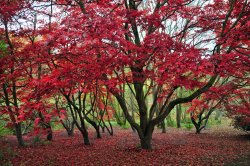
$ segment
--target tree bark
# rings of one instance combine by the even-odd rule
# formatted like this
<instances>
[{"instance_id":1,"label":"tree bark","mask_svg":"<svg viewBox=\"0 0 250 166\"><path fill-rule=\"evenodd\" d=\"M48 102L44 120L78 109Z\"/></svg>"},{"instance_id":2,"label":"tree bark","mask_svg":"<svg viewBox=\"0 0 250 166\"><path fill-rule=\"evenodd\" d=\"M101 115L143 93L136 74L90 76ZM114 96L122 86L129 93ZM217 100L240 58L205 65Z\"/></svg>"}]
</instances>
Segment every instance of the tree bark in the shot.
<instances>
[{"instance_id":1,"label":"tree bark","mask_svg":"<svg viewBox=\"0 0 250 166\"><path fill-rule=\"evenodd\" d=\"M181 105L180 104L176 106L176 122L177 128L181 128Z\"/></svg>"},{"instance_id":2,"label":"tree bark","mask_svg":"<svg viewBox=\"0 0 250 166\"><path fill-rule=\"evenodd\" d=\"M147 127L144 132L143 136L140 136L141 147L142 149L146 149L148 150L152 149L152 143L151 145L152 135L154 130L154 126L152 124L148 124Z\"/></svg>"},{"instance_id":3,"label":"tree bark","mask_svg":"<svg viewBox=\"0 0 250 166\"><path fill-rule=\"evenodd\" d=\"M81 130L81 134L82 134L84 141L85 146L86 145L90 145L89 137L88 136L88 132Z\"/></svg>"},{"instance_id":4,"label":"tree bark","mask_svg":"<svg viewBox=\"0 0 250 166\"><path fill-rule=\"evenodd\" d=\"M198 128L196 128L196 134L200 134L201 130Z\"/></svg>"},{"instance_id":5,"label":"tree bark","mask_svg":"<svg viewBox=\"0 0 250 166\"><path fill-rule=\"evenodd\" d=\"M68 129L66 129L68 136L73 136L74 134L74 130Z\"/></svg>"},{"instance_id":6,"label":"tree bark","mask_svg":"<svg viewBox=\"0 0 250 166\"><path fill-rule=\"evenodd\" d=\"M166 133L166 131L165 120L163 120L161 124L162 129L162 133Z\"/></svg>"},{"instance_id":7,"label":"tree bark","mask_svg":"<svg viewBox=\"0 0 250 166\"><path fill-rule=\"evenodd\" d=\"M68 127L70 128L67 129L66 128L68 136L73 136L74 134L74 129L75 121L73 120L74 121L70 123L70 122L68 123L72 125Z\"/></svg>"},{"instance_id":8,"label":"tree bark","mask_svg":"<svg viewBox=\"0 0 250 166\"><path fill-rule=\"evenodd\" d=\"M97 128L95 128L97 136L97 138L101 138L100 129L98 126Z\"/></svg>"},{"instance_id":9,"label":"tree bark","mask_svg":"<svg viewBox=\"0 0 250 166\"><path fill-rule=\"evenodd\" d=\"M86 116L85 117L86 121L93 126L96 131L97 137L97 138L101 138L100 130L99 127L96 122L92 120Z\"/></svg>"},{"instance_id":10,"label":"tree bark","mask_svg":"<svg viewBox=\"0 0 250 166\"><path fill-rule=\"evenodd\" d=\"M141 143L141 148L144 149L152 149L151 140L153 138L149 137L145 137L145 138L140 139Z\"/></svg>"},{"instance_id":11,"label":"tree bark","mask_svg":"<svg viewBox=\"0 0 250 166\"><path fill-rule=\"evenodd\" d=\"M177 128L181 128L181 117L182 109L181 104L178 104L176 107L176 118ZM182 97L182 89L181 87L178 91L177 89L177 95L180 97Z\"/></svg>"},{"instance_id":12,"label":"tree bark","mask_svg":"<svg viewBox=\"0 0 250 166\"><path fill-rule=\"evenodd\" d=\"M84 140L84 144L86 145L90 145L90 143L87 129L86 128L84 121L82 122L81 123L81 130L80 130L82 134Z\"/></svg>"},{"instance_id":13,"label":"tree bark","mask_svg":"<svg viewBox=\"0 0 250 166\"><path fill-rule=\"evenodd\" d=\"M83 118L80 118L80 125L79 122L77 120L77 115L74 114L73 110L73 108L70 106L74 106L70 104L70 102L69 98L65 98L68 100L68 103L70 107L70 111L76 126L81 133L82 135L84 140L84 144L86 145L90 145L88 134L88 132L85 125L84 120ZM75 108L74 111L78 113L76 109ZM81 115L79 114L78 114L79 116Z\"/></svg>"},{"instance_id":14,"label":"tree bark","mask_svg":"<svg viewBox=\"0 0 250 166\"><path fill-rule=\"evenodd\" d=\"M15 123L16 136L18 141L18 145L20 146L24 146L24 142L22 136L21 125L22 124L18 123L16 125Z\"/></svg>"},{"instance_id":15,"label":"tree bark","mask_svg":"<svg viewBox=\"0 0 250 166\"><path fill-rule=\"evenodd\" d=\"M19 146L24 146L24 142L22 136L21 123L16 123L16 118L15 120L14 114L11 109L10 107L10 103L9 96L7 89L7 85L5 84L1 85L3 86L3 88L5 99L5 103L8 108L9 113L12 123L16 124L15 125L15 130L18 143ZM16 107L18 106L16 105L15 105Z\"/></svg>"},{"instance_id":16,"label":"tree bark","mask_svg":"<svg viewBox=\"0 0 250 166\"><path fill-rule=\"evenodd\" d=\"M51 126L49 125L47 128L48 132L47 130L48 134L47 135L47 140L50 141L53 139L53 134Z\"/></svg>"}]
</instances>

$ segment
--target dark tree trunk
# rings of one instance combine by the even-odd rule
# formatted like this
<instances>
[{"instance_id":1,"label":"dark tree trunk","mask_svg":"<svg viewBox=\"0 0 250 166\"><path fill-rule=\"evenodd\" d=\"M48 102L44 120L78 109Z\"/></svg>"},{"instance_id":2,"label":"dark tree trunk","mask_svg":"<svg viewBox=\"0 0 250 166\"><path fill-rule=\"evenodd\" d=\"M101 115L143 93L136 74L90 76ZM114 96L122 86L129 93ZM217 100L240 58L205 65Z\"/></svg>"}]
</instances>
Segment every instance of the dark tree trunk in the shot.
<instances>
[{"instance_id":1,"label":"dark tree trunk","mask_svg":"<svg viewBox=\"0 0 250 166\"><path fill-rule=\"evenodd\" d=\"M98 126L97 128L95 128L97 136L97 138L101 138L100 129Z\"/></svg>"},{"instance_id":2,"label":"dark tree trunk","mask_svg":"<svg viewBox=\"0 0 250 166\"><path fill-rule=\"evenodd\" d=\"M73 136L74 134L74 130L72 130L68 129L67 131L66 129L68 136Z\"/></svg>"},{"instance_id":3,"label":"dark tree trunk","mask_svg":"<svg viewBox=\"0 0 250 166\"><path fill-rule=\"evenodd\" d=\"M84 140L84 144L86 145L90 145L89 137L88 136L88 132L86 128L84 120L81 120L81 129L80 130L83 136Z\"/></svg>"},{"instance_id":4,"label":"dark tree trunk","mask_svg":"<svg viewBox=\"0 0 250 166\"><path fill-rule=\"evenodd\" d=\"M84 140L84 144L86 145L90 145L89 137L88 136L88 132L84 123L85 122L81 122L81 127L76 121L76 125L79 130L80 131L82 135Z\"/></svg>"},{"instance_id":5,"label":"dark tree trunk","mask_svg":"<svg viewBox=\"0 0 250 166\"><path fill-rule=\"evenodd\" d=\"M152 147L151 143L152 137L151 136L147 136L145 137L140 139L141 144L141 148L144 149L149 149L147 150L152 149Z\"/></svg>"},{"instance_id":6,"label":"dark tree trunk","mask_svg":"<svg viewBox=\"0 0 250 166\"><path fill-rule=\"evenodd\" d=\"M67 130L68 137L69 136L73 136L74 134L74 130L75 122L74 120L71 124L71 128L70 126L69 130Z\"/></svg>"},{"instance_id":7,"label":"dark tree trunk","mask_svg":"<svg viewBox=\"0 0 250 166\"><path fill-rule=\"evenodd\" d=\"M50 125L50 123L47 129L48 131L46 132L48 132L47 136L47 140L50 141L53 139L53 134L52 129Z\"/></svg>"},{"instance_id":8,"label":"dark tree trunk","mask_svg":"<svg viewBox=\"0 0 250 166\"><path fill-rule=\"evenodd\" d=\"M101 126L103 134L104 132L105 134L105 127L103 126Z\"/></svg>"},{"instance_id":9,"label":"dark tree trunk","mask_svg":"<svg viewBox=\"0 0 250 166\"><path fill-rule=\"evenodd\" d=\"M198 123L195 124L193 123L195 127L196 131L196 134L200 134L201 128L200 129L200 124Z\"/></svg>"},{"instance_id":10,"label":"dark tree trunk","mask_svg":"<svg viewBox=\"0 0 250 166\"><path fill-rule=\"evenodd\" d=\"M142 149L146 149L148 150L152 149L151 141L152 139L152 135L154 130L154 126L149 124L148 123L146 130L145 128L143 136L140 136L141 147Z\"/></svg>"},{"instance_id":11,"label":"dark tree trunk","mask_svg":"<svg viewBox=\"0 0 250 166\"><path fill-rule=\"evenodd\" d=\"M181 104L177 104L179 105L176 105L176 116L177 128L181 128L181 119L182 109ZM177 95L180 97L182 97L182 89L181 87L178 91L177 89Z\"/></svg>"},{"instance_id":12,"label":"dark tree trunk","mask_svg":"<svg viewBox=\"0 0 250 166\"><path fill-rule=\"evenodd\" d=\"M90 145L89 136L88 138L88 133L85 133L84 136L84 144L86 145Z\"/></svg>"},{"instance_id":13,"label":"dark tree trunk","mask_svg":"<svg viewBox=\"0 0 250 166\"><path fill-rule=\"evenodd\" d=\"M15 123L16 136L18 141L18 145L20 146L24 146L24 142L22 136L21 125L22 124L18 123L16 125Z\"/></svg>"},{"instance_id":14,"label":"dark tree trunk","mask_svg":"<svg viewBox=\"0 0 250 166\"><path fill-rule=\"evenodd\" d=\"M108 121L110 128L107 126L103 120L102 118L102 122L103 126L102 128L104 132L105 127L107 131L112 137L113 135L113 128L111 123L109 122L111 121Z\"/></svg>"},{"instance_id":15,"label":"dark tree trunk","mask_svg":"<svg viewBox=\"0 0 250 166\"><path fill-rule=\"evenodd\" d=\"M161 122L162 132L162 133L166 133L166 131L165 120Z\"/></svg>"},{"instance_id":16,"label":"dark tree trunk","mask_svg":"<svg viewBox=\"0 0 250 166\"><path fill-rule=\"evenodd\" d=\"M66 98L68 102L71 114L73 118L74 122L74 123L83 136L85 146L86 145L90 145L89 136L88 138L88 133L85 123L84 118L82 116L81 112L71 101L69 97L69 96L63 94ZM77 115L78 115L80 120L80 125L79 122L77 120Z\"/></svg>"},{"instance_id":17,"label":"dark tree trunk","mask_svg":"<svg viewBox=\"0 0 250 166\"><path fill-rule=\"evenodd\" d=\"M196 128L196 134L200 134L201 132L201 128Z\"/></svg>"},{"instance_id":18,"label":"dark tree trunk","mask_svg":"<svg viewBox=\"0 0 250 166\"><path fill-rule=\"evenodd\" d=\"M86 145L90 145L90 143L87 130L86 131L82 130L81 129L81 134L82 134L84 141L85 146Z\"/></svg>"},{"instance_id":19,"label":"dark tree trunk","mask_svg":"<svg viewBox=\"0 0 250 166\"><path fill-rule=\"evenodd\" d=\"M48 135L47 136L47 140L50 141L53 139L53 135L51 130L50 128Z\"/></svg>"},{"instance_id":20,"label":"dark tree trunk","mask_svg":"<svg viewBox=\"0 0 250 166\"><path fill-rule=\"evenodd\" d=\"M177 128L181 128L181 105L179 105L181 104L177 105L176 109L177 107L176 112L176 118Z\"/></svg>"},{"instance_id":21,"label":"dark tree trunk","mask_svg":"<svg viewBox=\"0 0 250 166\"><path fill-rule=\"evenodd\" d=\"M202 130L201 126L201 122L198 122L198 124L192 116L192 113L191 115L191 120L193 124L194 125L196 130L196 134L200 134L201 130Z\"/></svg>"},{"instance_id":22,"label":"dark tree trunk","mask_svg":"<svg viewBox=\"0 0 250 166\"><path fill-rule=\"evenodd\" d=\"M106 127L110 135L113 136L113 127L110 121L109 114L108 116L108 121L110 129L107 127ZM126 118L125 117L125 119L126 119Z\"/></svg>"},{"instance_id":23,"label":"dark tree trunk","mask_svg":"<svg viewBox=\"0 0 250 166\"><path fill-rule=\"evenodd\" d=\"M88 136L88 132L85 125L84 121L81 121L81 128L79 128L80 131L82 135L84 140L84 144L86 145L90 145L89 137Z\"/></svg>"},{"instance_id":24,"label":"dark tree trunk","mask_svg":"<svg viewBox=\"0 0 250 166\"><path fill-rule=\"evenodd\" d=\"M135 109L134 104L132 98L133 100L133 96L131 92L130 93L131 96L130 97L131 102L130 100L131 104L131 108L133 121L134 120L135 122L135 115L134 111ZM131 127L133 132L136 133L136 129L132 126Z\"/></svg>"},{"instance_id":25,"label":"dark tree trunk","mask_svg":"<svg viewBox=\"0 0 250 166\"><path fill-rule=\"evenodd\" d=\"M86 116L85 118L87 122L91 124L94 128L96 130L97 138L101 138L100 130L99 127L96 122L92 120Z\"/></svg>"}]
</instances>

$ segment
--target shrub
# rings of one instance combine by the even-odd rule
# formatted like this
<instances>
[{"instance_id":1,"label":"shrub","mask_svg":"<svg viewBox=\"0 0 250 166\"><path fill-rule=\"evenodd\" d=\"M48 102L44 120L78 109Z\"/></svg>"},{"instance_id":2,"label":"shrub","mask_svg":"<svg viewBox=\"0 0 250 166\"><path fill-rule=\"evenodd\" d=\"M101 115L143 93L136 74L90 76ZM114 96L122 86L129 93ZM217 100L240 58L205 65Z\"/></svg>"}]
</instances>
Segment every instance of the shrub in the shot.
<instances>
[{"instance_id":1,"label":"shrub","mask_svg":"<svg viewBox=\"0 0 250 166\"><path fill-rule=\"evenodd\" d=\"M238 129L240 129L246 131L250 131L250 122L248 117L246 116L238 116L240 115L234 117L233 126Z\"/></svg>"},{"instance_id":2,"label":"shrub","mask_svg":"<svg viewBox=\"0 0 250 166\"><path fill-rule=\"evenodd\" d=\"M185 125L185 128L189 130L190 130L194 127L193 126L191 122L192 121L188 121Z\"/></svg>"}]
</instances>

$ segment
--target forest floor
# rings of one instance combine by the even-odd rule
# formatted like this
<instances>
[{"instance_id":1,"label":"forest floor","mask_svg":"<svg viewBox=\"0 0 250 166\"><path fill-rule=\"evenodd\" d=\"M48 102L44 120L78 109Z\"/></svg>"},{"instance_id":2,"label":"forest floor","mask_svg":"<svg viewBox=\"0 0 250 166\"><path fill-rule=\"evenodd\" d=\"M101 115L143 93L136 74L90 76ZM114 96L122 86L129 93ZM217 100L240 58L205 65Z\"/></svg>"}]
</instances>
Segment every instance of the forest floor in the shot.
<instances>
[{"instance_id":1,"label":"forest floor","mask_svg":"<svg viewBox=\"0 0 250 166\"><path fill-rule=\"evenodd\" d=\"M249 134L239 131L229 127L225 127L221 128L213 128L205 130L201 135L194 134L194 131L189 131L182 129L168 128L167 133L161 133L161 131L157 129L154 133L152 143L154 149L149 151L140 149L138 137L136 133L133 133L131 129L126 129L114 128L114 136L111 136L107 133L102 133L102 138L100 139L95 138L95 133L91 129L89 134L91 142L91 146L85 146L80 133L76 132L73 137L68 137L64 131L58 131L54 132L53 141L49 142L45 141L37 141L33 138L25 136L25 140L31 142L26 146L21 148L17 147L15 136L6 136L0 138L0 165L26 165L30 166L37 165L41 166L68 165L129 165L127 166L136 165L197 165L201 166L206 165L226 165L230 166L237 165L250 165L250 143Z\"/></svg>"}]
</instances>

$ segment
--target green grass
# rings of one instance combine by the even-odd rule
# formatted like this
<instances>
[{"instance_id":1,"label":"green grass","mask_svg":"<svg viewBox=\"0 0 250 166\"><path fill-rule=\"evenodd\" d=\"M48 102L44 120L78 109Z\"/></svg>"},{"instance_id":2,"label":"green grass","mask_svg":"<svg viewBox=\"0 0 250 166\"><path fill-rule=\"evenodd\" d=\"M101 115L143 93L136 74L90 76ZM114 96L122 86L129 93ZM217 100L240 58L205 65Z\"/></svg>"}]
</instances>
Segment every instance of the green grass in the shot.
<instances>
[{"instance_id":1,"label":"green grass","mask_svg":"<svg viewBox=\"0 0 250 166\"><path fill-rule=\"evenodd\" d=\"M194 127L192 123L190 122L191 123L187 123L182 126L184 127L188 130L190 130Z\"/></svg>"},{"instance_id":2,"label":"green grass","mask_svg":"<svg viewBox=\"0 0 250 166\"><path fill-rule=\"evenodd\" d=\"M125 123L127 124L121 126L122 129L127 129L131 128L130 124L129 123Z\"/></svg>"},{"instance_id":3,"label":"green grass","mask_svg":"<svg viewBox=\"0 0 250 166\"><path fill-rule=\"evenodd\" d=\"M10 129L5 127L5 123L1 122L0 123L0 136L3 136L12 134L14 132Z\"/></svg>"},{"instance_id":4,"label":"green grass","mask_svg":"<svg viewBox=\"0 0 250 166\"><path fill-rule=\"evenodd\" d=\"M110 121L111 125L114 126L119 126L116 121L112 121L114 120Z\"/></svg>"},{"instance_id":5,"label":"green grass","mask_svg":"<svg viewBox=\"0 0 250 166\"><path fill-rule=\"evenodd\" d=\"M55 130L59 130L64 129L63 125L60 123L55 124L57 123L51 123L52 129Z\"/></svg>"}]
</instances>

